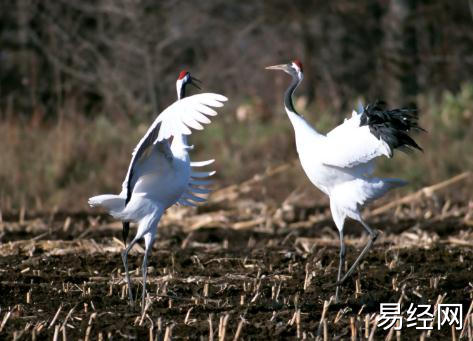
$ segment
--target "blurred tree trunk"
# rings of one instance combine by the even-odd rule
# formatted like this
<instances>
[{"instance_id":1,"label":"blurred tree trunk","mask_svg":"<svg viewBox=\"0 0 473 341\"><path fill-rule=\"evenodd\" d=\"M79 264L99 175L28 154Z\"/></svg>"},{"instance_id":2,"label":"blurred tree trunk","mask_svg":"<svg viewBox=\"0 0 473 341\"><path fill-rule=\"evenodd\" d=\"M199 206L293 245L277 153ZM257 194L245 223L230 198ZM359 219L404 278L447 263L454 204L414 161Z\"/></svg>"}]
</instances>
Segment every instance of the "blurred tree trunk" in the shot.
<instances>
[{"instance_id":1,"label":"blurred tree trunk","mask_svg":"<svg viewBox=\"0 0 473 341\"><path fill-rule=\"evenodd\" d=\"M0 111L31 115L36 107L42 107L48 119L66 112L79 112L94 118L97 112L136 118L151 117L175 98L174 81L180 68L189 69L205 80L206 87L218 89L238 101L254 96L263 98L267 102L276 95L268 85L270 75L255 72L271 62L283 62L298 57L304 63L305 79L298 92L310 102L341 111L351 106L355 97L362 95L368 100L384 98L393 106L415 102L416 93L447 90L456 91L463 82L471 82L473 71L473 37L471 31L473 0L451 1L416 0L383 0L285 1L241 2L218 0L191 3L181 0L143 1L86 0L78 1L56 1L9 0L0 2Z\"/></svg>"},{"instance_id":2,"label":"blurred tree trunk","mask_svg":"<svg viewBox=\"0 0 473 341\"><path fill-rule=\"evenodd\" d=\"M416 29L414 22L417 4L416 0L391 0L388 5L387 12L384 19L385 44L384 49L385 71L385 95L387 100L390 105L405 105L415 103L415 98L418 92L417 75L418 58L417 49Z\"/></svg>"},{"instance_id":3,"label":"blurred tree trunk","mask_svg":"<svg viewBox=\"0 0 473 341\"><path fill-rule=\"evenodd\" d=\"M307 99L307 104L311 103L315 100L316 94L316 90L314 68L313 61L316 54L316 44L314 35L312 35L309 26L304 18L301 24L301 33L303 45L303 57L305 80L306 84L305 91L305 95Z\"/></svg>"}]
</instances>

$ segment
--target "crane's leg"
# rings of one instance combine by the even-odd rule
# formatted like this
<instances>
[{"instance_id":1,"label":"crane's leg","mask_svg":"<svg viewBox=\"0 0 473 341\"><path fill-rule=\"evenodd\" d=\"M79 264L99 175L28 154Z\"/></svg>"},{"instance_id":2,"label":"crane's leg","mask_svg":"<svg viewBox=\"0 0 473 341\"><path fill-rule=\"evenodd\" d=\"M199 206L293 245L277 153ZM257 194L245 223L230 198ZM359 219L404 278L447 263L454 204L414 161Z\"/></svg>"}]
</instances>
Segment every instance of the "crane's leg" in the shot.
<instances>
[{"instance_id":1,"label":"crane's leg","mask_svg":"<svg viewBox=\"0 0 473 341\"><path fill-rule=\"evenodd\" d=\"M368 232L370 236L370 239L358 257L354 262L353 264L340 281L339 279L336 285L338 286L343 283L346 279L350 277L354 271L361 260L370 249L377 238L378 237L378 233L377 231L372 229L361 219L360 218L360 222Z\"/></svg>"},{"instance_id":2,"label":"crane's leg","mask_svg":"<svg viewBox=\"0 0 473 341\"><path fill-rule=\"evenodd\" d=\"M130 243L123 251L121 255L122 255L122 260L124 265L126 278L126 281L128 285L128 291L130 304L133 305L133 297L132 293L130 277L129 278L128 261L128 254L134 245L134 244L140 239L135 237Z\"/></svg>"},{"instance_id":3,"label":"crane's leg","mask_svg":"<svg viewBox=\"0 0 473 341\"><path fill-rule=\"evenodd\" d=\"M339 282L340 283L342 273L342 269L344 265L345 261L346 247L345 247L343 231L341 230L339 231L340 241L339 266L337 280L337 285L336 289L335 298L335 302L338 302L339 298L339 291L340 285L338 285Z\"/></svg>"},{"instance_id":4,"label":"crane's leg","mask_svg":"<svg viewBox=\"0 0 473 341\"><path fill-rule=\"evenodd\" d=\"M148 256L152 249L152 245L154 241L154 234L152 233L148 233L144 235L145 243L145 252L143 260L142 268L143 282L142 303L142 310L146 309L145 308L146 287L147 275L147 270Z\"/></svg>"}]
</instances>

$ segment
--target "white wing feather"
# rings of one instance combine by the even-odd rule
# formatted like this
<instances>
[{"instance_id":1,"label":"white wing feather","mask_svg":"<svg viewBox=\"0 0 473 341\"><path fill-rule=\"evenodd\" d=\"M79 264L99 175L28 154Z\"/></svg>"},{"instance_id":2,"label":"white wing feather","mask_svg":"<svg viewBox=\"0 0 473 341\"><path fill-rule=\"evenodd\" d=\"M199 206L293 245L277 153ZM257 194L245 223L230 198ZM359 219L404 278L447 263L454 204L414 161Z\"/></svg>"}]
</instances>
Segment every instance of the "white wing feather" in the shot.
<instances>
[{"instance_id":1,"label":"white wing feather","mask_svg":"<svg viewBox=\"0 0 473 341\"><path fill-rule=\"evenodd\" d=\"M208 194L212 192L212 190L211 189L203 188L193 187L189 187L189 191L193 193L200 194Z\"/></svg>"},{"instance_id":2,"label":"white wing feather","mask_svg":"<svg viewBox=\"0 0 473 341\"><path fill-rule=\"evenodd\" d=\"M190 185L195 185L200 186L211 185L215 182L211 180L201 180L193 179L191 178L189 182Z\"/></svg>"},{"instance_id":3,"label":"white wing feather","mask_svg":"<svg viewBox=\"0 0 473 341\"><path fill-rule=\"evenodd\" d=\"M196 172L192 171L191 173L191 177L196 178L204 178L212 176L216 173L216 171L202 172Z\"/></svg>"},{"instance_id":4,"label":"white wing feather","mask_svg":"<svg viewBox=\"0 0 473 341\"><path fill-rule=\"evenodd\" d=\"M379 156L384 155L388 157L392 157L392 152L387 144L383 141L375 137L370 131L369 127L365 125L360 127L360 116L357 112L353 111L352 117L348 119L328 133L321 150L321 159L323 164L343 168L350 168L368 163L373 159Z\"/></svg>"},{"instance_id":5,"label":"white wing feather","mask_svg":"<svg viewBox=\"0 0 473 341\"><path fill-rule=\"evenodd\" d=\"M209 107L222 107L227 98L221 95L212 93L205 93L191 96L177 101L160 113L134 149L126 177L122 185L122 191L121 195L129 198L132 188L128 188L128 183L137 161L148 147L149 148L153 144L161 143L165 149L169 149L168 143L164 140L177 135L187 135L191 134L190 128L199 130L203 129L202 124L207 124L211 122L205 115L214 116L218 113Z\"/></svg>"},{"instance_id":6,"label":"white wing feather","mask_svg":"<svg viewBox=\"0 0 473 341\"><path fill-rule=\"evenodd\" d=\"M157 139L158 142L176 135L188 135L192 133L189 127L196 129L200 129L201 125L200 123L207 124L211 121L204 115L213 116L217 115L217 112L209 107L220 107L224 105L220 102L228 101L226 97L218 94L210 93L203 93L184 98L174 103L162 112L156 119L153 125L157 124L161 122L160 130Z\"/></svg>"},{"instance_id":7,"label":"white wing feather","mask_svg":"<svg viewBox=\"0 0 473 341\"><path fill-rule=\"evenodd\" d=\"M210 159L210 160L195 162L190 162L190 166L193 167L203 167L211 164L214 163L215 160L214 159Z\"/></svg>"},{"instance_id":8,"label":"white wing feather","mask_svg":"<svg viewBox=\"0 0 473 341\"><path fill-rule=\"evenodd\" d=\"M206 195L212 192L212 190L207 188L197 186L211 185L214 182L207 180L201 180L201 179L209 177L215 174L215 171L203 172L196 172L192 170L190 176L189 182L186 190L177 202L181 204L187 206L196 206L196 203L201 203L206 201L208 199L193 195L196 194L202 194ZM190 162L191 167L204 167L215 162L212 158L211 160L192 162Z\"/></svg>"},{"instance_id":9,"label":"white wing feather","mask_svg":"<svg viewBox=\"0 0 473 341\"><path fill-rule=\"evenodd\" d=\"M205 202L206 200L206 199L192 194L188 192L186 193L184 193L181 198L189 200L189 199L196 202Z\"/></svg>"},{"instance_id":10,"label":"white wing feather","mask_svg":"<svg viewBox=\"0 0 473 341\"><path fill-rule=\"evenodd\" d=\"M181 197L178 201L178 203L184 206L197 207L197 205L196 204L189 201Z\"/></svg>"}]
</instances>

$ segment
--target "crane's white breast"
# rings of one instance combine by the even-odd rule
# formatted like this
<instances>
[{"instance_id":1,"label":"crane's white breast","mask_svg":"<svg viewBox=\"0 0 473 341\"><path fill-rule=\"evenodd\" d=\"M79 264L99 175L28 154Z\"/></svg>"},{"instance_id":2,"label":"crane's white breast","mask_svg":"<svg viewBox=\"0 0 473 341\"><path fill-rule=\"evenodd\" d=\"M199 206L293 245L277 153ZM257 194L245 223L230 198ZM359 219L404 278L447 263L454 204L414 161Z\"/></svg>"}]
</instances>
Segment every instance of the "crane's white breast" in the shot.
<instances>
[{"instance_id":1,"label":"crane's white breast","mask_svg":"<svg viewBox=\"0 0 473 341\"><path fill-rule=\"evenodd\" d=\"M143 196L159 204L164 209L174 204L181 196L187 188L190 176L190 163L188 158L184 158L174 157L171 162L161 153L153 153L144 163L139 165L138 181L134 188L133 195Z\"/></svg>"}]
</instances>

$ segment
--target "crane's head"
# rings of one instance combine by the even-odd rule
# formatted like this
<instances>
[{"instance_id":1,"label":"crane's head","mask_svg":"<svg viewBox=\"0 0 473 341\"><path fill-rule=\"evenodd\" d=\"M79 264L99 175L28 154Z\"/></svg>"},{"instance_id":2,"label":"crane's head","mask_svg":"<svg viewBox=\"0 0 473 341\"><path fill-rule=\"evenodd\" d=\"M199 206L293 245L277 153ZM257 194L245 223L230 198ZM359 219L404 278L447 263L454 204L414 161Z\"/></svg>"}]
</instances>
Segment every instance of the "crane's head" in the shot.
<instances>
[{"instance_id":1,"label":"crane's head","mask_svg":"<svg viewBox=\"0 0 473 341\"><path fill-rule=\"evenodd\" d=\"M185 86L189 84L195 86L196 88L201 89L196 83L197 82L202 82L196 78L192 77L190 73L186 70L182 70L179 74L178 78L176 82L176 87L178 98L179 99L181 99L185 97Z\"/></svg>"},{"instance_id":2,"label":"crane's head","mask_svg":"<svg viewBox=\"0 0 473 341\"><path fill-rule=\"evenodd\" d=\"M290 75L299 79L302 79L303 75L303 67L301 61L298 59L296 59L287 64L283 64L271 66L266 67L266 69L275 70L282 70Z\"/></svg>"},{"instance_id":3,"label":"crane's head","mask_svg":"<svg viewBox=\"0 0 473 341\"><path fill-rule=\"evenodd\" d=\"M199 89L201 89L197 83L201 83L201 81L200 80L196 78L191 76L190 72L186 71L187 70L182 70L179 74L178 78L176 82L176 87L179 92L181 88L182 89L186 87L185 86L189 84L194 86Z\"/></svg>"}]
</instances>

